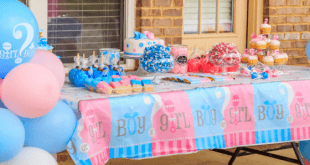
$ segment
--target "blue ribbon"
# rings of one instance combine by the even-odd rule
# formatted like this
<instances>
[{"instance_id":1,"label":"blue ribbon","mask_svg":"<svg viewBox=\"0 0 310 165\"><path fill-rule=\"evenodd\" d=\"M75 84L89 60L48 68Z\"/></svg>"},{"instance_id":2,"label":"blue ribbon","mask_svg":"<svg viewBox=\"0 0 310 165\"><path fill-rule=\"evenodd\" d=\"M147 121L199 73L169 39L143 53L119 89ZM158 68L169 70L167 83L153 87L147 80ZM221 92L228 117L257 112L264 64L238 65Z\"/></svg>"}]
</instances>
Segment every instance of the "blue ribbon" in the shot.
<instances>
[{"instance_id":1,"label":"blue ribbon","mask_svg":"<svg viewBox=\"0 0 310 165\"><path fill-rule=\"evenodd\" d=\"M136 40L143 39L147 39L147 36L146 35L136 31L137 32L134 32L135 37L134 35L134 37Z\"/></svg>"}]
</instances>

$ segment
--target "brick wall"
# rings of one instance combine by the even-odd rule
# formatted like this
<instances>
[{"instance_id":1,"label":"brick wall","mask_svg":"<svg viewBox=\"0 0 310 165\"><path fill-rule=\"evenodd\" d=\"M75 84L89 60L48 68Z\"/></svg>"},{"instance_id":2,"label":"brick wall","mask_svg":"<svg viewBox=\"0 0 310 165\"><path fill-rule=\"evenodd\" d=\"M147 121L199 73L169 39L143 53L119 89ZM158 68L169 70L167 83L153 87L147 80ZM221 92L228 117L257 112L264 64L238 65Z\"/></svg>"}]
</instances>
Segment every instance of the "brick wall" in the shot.
<instances>
[{"instance_id":1,"label":"brick wall","mask_svg":"<svg viewBox=\"0 0 310 165\"><path fill-rule=\"evenodd\" d=\"M301 64L305 64L309 63L308 59L307 59L305 50L307 43L310 38L310 0L264 0L264 18L269 18L269 23L272 27L271 34L278 35L281 42L280 52L285 52L289 55L289 59L288 64L293 65Z\"/></svg>"},{"instance_id":2,"label":"brick wall","mask_svg":"<svg viewBox=\"0 0 310 165\"><path fill-rule=\"evenodd\" d=\"M182 15L183 5L183 0L136 0L136 19L135 26L136 24L135 30L141 32L146 31L150 31L154 33L157 38L165 39L166 45L173 44L182 44L182 31L183 19Z\"/></svg>"}]
</instances>

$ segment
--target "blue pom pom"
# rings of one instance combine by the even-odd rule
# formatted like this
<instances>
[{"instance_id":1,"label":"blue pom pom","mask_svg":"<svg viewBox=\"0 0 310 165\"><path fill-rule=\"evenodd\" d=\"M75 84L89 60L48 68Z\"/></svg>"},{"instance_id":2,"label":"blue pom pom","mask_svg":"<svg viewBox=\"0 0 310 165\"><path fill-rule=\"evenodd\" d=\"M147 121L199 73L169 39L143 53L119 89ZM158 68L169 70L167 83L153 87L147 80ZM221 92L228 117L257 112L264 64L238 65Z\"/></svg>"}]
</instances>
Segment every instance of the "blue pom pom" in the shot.
<instances>
[{"instance_id":1,"label":"blue pom pom","mask_svg":"<svg viewBox=\"0 0 310 165\"><path fill-rule=\"evenodd\" d=\"M269 77L268 73L264 72L260 75L262 75L262 79L267 79Z\"/></svg>"},{"instance_id":2,"label":"blue pom pom","mask_svg":"<svg viewBox=\"0 0 310 165\"><path fill-rule=\"evenodd\" d=\"M140 43L139 46L140 47L142 48L144 45L143 43Z\"/></svg>"},{"instance_id":3,"label":"blue pom pom","mask_svg":"<svg viewBox=\"0 0 310 165\"><path fill-rule=\"evenodd\" d=\"M129 48L129 44L127 44L127 48Z\"/></svg>"}]
</instances>

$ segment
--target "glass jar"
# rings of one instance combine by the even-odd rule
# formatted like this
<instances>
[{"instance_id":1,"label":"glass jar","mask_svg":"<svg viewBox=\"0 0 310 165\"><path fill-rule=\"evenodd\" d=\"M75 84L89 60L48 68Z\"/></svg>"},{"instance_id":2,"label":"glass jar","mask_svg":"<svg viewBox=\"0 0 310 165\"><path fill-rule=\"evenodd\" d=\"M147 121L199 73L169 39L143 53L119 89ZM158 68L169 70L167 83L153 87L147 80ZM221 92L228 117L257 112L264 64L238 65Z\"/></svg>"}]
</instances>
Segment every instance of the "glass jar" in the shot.
<instances>
[{"instance_id":1,"label":"glass jar","mask_svg":"<svg viewBox=\"0 0 310 165\"><path fill-rule=\"evenodd\" d=\"M170 54L173 56L174 60L174 67L170 72L170 73L174 73L179 74L177 73L185 74L187 71L188 51L188 47L185 45L169 45L170 49L171 49Z\"/></svg>"},{"instance_id":2,"label":"glass jar","mask_svg":"<svg viewBox=\"0 0 310 165\"><path fill-rule=\"evenodd\" d=\"M105 63L108 65L118 65L120 58L120 49L108 48L104 48L100 49L100 55L104 55L103 56L105 60Z\"/></svg>"},{"instance_id":3,"label":"glass jar","mask_svg":"<svg viewBox=\"0 0 310 165\"><path fill-rule=\"evenodd\" d=\"M170 48L168 47L164 47L160 45L154 45L156 46L147 47L144 52L144 54L140 57L139 62L141 68L145 71L149 73L155 73L155 76L153 82L158 84L161 82L158 78L158 73L165 73L171 71L171 70L174 66L174 60L171 54L170 53Z\"/></svg>"}]
</instances>

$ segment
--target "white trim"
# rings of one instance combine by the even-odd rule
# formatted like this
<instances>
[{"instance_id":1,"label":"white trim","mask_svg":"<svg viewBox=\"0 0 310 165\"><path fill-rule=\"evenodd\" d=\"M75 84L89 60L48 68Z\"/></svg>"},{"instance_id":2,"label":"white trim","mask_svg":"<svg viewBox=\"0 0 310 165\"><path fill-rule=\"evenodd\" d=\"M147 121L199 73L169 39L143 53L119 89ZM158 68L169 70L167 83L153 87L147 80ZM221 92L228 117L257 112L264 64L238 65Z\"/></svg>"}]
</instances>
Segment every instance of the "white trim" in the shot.
<instances>
[{"instance_id":1,"label":"white trim","mask_svg":"<svg viewBox=\"0 0 310 165\"><path fill-rule=\"evenodd\" d=\"M36 18L40 29L43 29L43 33L42 36L46 38L47 38L47 30L48 14L47 16L48 7L47 0L29 0L29 7L32 11ZM125 0L124 5L125 15L124 22L125 20L124 37L125 38L133 37L135 28L135 0ZM135 60L130 59L126 59L126 65L121 65L124 69L128 70L129 69L134 69L135 65ZM66 70L70 69L68 68L67 67L73 64L65 64Z\"/></svg>"},{"instance_id":2,"label":"white trim","mask_svg":"<svg viewBox=\"0 0 310 165\"><path fill-rule=\"evenodd\" d=\"M40 29L43 29L43 33L42 35L43 37L47 37L47 26L48 8L48 4L47 0L29 0L29 2L28 2L30 10L32 11L36 18Z\"/></svg>"},{"instance_id":3,"label":"white trim","mask_svg":"<svg viewBox=\"0 0 310 165\"><path fill-rule=\"evenodd\" d=\"M125 24L125 28L126 28L124 32L124 38L134 37L135 23L135 7L136 1L134 0L128 1L130 0L125 0L124 8L125 10L125 20L124 18ZM128 70L129 69L134 69L135 67L135 60L131 59L126 59L126 65L121 65L124 69Z\"/></svg>"}]
</instances>

